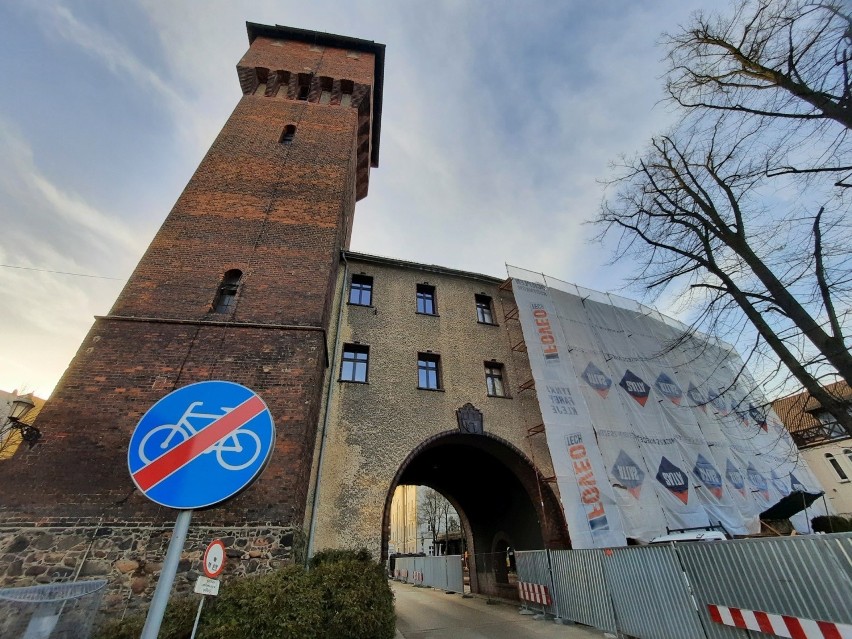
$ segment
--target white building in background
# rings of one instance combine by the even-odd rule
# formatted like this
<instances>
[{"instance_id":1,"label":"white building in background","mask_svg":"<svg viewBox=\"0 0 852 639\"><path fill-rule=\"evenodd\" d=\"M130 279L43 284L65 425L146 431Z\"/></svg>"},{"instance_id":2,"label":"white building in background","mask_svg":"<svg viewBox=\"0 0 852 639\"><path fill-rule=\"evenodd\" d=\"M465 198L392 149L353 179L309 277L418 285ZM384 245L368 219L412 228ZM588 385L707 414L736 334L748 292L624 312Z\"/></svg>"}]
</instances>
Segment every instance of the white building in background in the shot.
<instances>
[{"instance_id":1,"label":"white building in background","mask_svg":"<svg viewBox=\"0 0 852 639\"><path fill-rule=\"evenodd\" d=\"M808 392L804 392L773 401L773 408L791 435L805 460L824 488L829 508L838 514L852 516L852 439ZM852 413L852 391L845 382L838 382L825 387L831 392L849 402L849 409Z\"/></svg>"},{"instance_id":2,"label":"white building in background","mask_svg":"<svg viewBox=\"0 0 852 639\"><path fill-rule=\"evenodd\" d=\"M391 505L391 522L389 542L389 554L415 554L420 553L427 555L441 554L441 548L435 549L432 532L427 522L423 519L424 503L431 489L425 486L401 485L395 489ZM461 537L458 527L459 516L450 504L447 519L450 525L449 536ZM446 543L448 532L444 528L446 523L441 517L438 526L439 546Z\"/></svg>"},{"instance_id":3,"label":"white building in background","mask_svg":"<svg viewBox=\"0 0 852 639\"><path fill-rule=\"evenodd\" d=\"M409 485L401 485L396 488L392 499L391 508L389 545L388 550L389 554L410 554L420 552L418 546L419 534L417 520L417 486Z\"/></svg>"}]
</instances>

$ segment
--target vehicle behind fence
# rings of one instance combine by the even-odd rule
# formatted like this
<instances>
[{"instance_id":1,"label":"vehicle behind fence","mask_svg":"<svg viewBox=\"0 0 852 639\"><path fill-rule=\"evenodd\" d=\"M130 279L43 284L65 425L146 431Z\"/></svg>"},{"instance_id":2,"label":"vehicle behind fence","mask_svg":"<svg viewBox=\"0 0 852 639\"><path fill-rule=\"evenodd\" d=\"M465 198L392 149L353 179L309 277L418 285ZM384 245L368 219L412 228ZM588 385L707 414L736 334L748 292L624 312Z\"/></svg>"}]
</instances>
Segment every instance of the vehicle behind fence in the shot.
<instances>
[{"instance_id":1,"label":"vehicle behind fence","mask_svg":"<svg viewBox=\"0 0 852 639\"><path fill-rule=\"evenodd\" d=\"M757 639L772 634L789 637L852 637L852 533L829 535L737 540L584 550L516 551L519 594L524 605L541 613L585 624L609 632L642 639Z\"/></svg>"}]
</instances>

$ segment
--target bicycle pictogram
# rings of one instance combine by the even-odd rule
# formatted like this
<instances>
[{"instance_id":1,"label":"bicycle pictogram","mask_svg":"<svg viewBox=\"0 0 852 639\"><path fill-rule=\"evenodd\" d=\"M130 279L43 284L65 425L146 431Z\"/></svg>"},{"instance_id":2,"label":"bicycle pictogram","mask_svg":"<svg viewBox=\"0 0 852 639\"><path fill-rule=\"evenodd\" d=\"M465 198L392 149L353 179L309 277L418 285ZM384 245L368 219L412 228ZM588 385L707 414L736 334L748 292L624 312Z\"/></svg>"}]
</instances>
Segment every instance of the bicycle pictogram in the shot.
<instances>
[{"instance_id":1,"label":"bicycle pictogram","mask_svg":"<svg viewBox=\"0 0 852 639\"><path fill-rule=\"evenodd\" d=\"M148 464L179 444L195 435L202 429L233 410L229 407L221 407L222 413L218 414L203 413L198 410L203 404L202 400L190 403L176 424L162 424L151 429L141 440L138 447L138 455L144 464ZM225 470L236 471L244 469L252 465L260 454L262 446L259 436L250 429L238 428L206 450L202 455L214 453L219 464Z\"/></svg>"}]
</instances>

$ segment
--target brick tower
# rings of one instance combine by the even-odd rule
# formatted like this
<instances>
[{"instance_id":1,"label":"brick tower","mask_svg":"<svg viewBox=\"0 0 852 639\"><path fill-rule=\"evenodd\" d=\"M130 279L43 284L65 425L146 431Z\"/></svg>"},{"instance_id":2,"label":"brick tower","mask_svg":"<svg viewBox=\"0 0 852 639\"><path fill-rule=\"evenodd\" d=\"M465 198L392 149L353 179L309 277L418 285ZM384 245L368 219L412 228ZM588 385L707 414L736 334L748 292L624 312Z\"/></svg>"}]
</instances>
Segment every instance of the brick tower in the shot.
<instances>
[{"instance_id":1,"label":"brick tower","mask_svg":"<svg viewBox=\"0 0 852 639\"><path fill-rule=\"evenodd\" d=\"M378 166L384 44L299 29L248 23L249 49L237 66L242 98L166 219L107 316L98 317L42 413L38 425L45 437L32 451L23 450L0 468L0 507L26 516L75 517L105 516L171 520L174 513L159 508L135 492L126 467L127 444L138 419L157 400L174 389L202 380L219 379L242 383L259 393L271 410L277 426L276 448L269 466L252 488L222 507L197 517L224 523L261 521L300 524L305 508L328 349L327 334L339 253L349 243L355 202L367 195L370 166Z\"/></svg>"}]
</instances>

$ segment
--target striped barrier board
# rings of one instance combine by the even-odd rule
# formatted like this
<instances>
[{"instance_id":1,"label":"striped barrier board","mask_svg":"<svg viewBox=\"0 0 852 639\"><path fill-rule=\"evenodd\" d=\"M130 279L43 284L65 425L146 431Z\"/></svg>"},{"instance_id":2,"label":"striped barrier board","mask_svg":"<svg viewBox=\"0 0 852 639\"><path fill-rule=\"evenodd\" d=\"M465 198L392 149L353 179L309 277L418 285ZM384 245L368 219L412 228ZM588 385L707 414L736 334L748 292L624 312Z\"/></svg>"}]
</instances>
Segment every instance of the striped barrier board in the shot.
<instances>
[{"instance_id":1,"label":"striped barrier board","mask_svg":"<svg viewBox=\"0 0 852 639\"><path fill-rule=\"evenodd\" d=\"M413 571L413 579L414 583L422 583L424 580L424 575L422 571Z\"/></svg>"},{"instance_id":2,"label":"striped barrier board","mask_svg":"<svg viewBox=\"0 0 852 639\"><path fill-rule=\"evenodd\" d=\"M792 639L852 639L852 625L821 621L738 608L709 604L708 611L712 620L719 624L762 632Z\"/></svg>"},{"instance_id":3,"label":"striped barrier board","mask_svg":"<svg viewBox=\"0 0 852 639\"><path fill-rule=\"evenodd\" d=\"M546 586L539 584L524 582L518 582L520 599L530 601L544 605L550 606L552 602L548 589Z\"/></svg>"}]
</instances>

